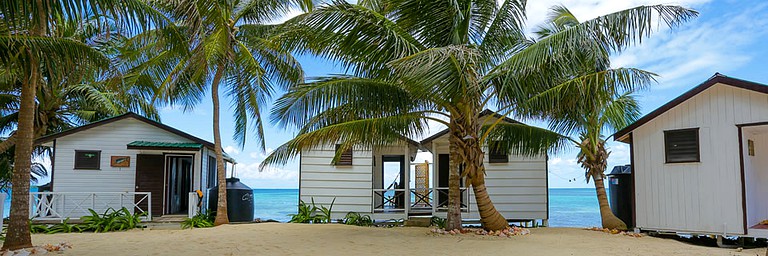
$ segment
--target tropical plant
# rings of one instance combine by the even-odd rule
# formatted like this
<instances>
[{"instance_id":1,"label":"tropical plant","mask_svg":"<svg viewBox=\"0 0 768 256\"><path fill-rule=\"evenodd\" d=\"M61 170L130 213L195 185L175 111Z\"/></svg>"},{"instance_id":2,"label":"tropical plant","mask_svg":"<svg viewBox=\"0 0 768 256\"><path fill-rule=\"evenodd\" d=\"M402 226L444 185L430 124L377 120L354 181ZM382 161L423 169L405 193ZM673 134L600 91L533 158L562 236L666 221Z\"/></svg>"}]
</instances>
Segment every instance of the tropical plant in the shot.
<instances>
[{"instance_id":1,"label":"tropical plant","mask_svg":"<svg viewBox=\"0 0 768 256\"><path fill-rule=\"evenodd\" d=\"M154 11L146 6L144 0L83 0L47 1L8 0L0 2L0 22L4 24L0 29L0 69L3 73L2 78L6 81L19 81L15 85L21 88L19 95L16 137L16 152L14 162L12 201L7 239L2 248L11 250L32 247L28 222L29 210L29 180L35 128L36 93L40 84L44 81L45 72L57 77L68 77L100 71L109 70L110 63L107 57L95 49L82 43L53 33L57 24L72 22L80 22L91 16L105 15L116 19L118 24L138 29L138 24L150 24L157 26L164 25L163 20L157 19Z\"/></svg>"},{"instance_id":2,"label":"tropical plant","mask_svg":"<svg viewBox=\"0 0 768 256\"><path fill-rule=\"evenodd\" d=\"M332 201L329 206L330 207L325 207L324 205L320 205L319 209L319 213L316 216L316 220L319 220L320 223L331 223L332 221L332 211L336 198L334 197ZM313 207L315 206L314 198L311 198Z\"/></svg>"},{"instance_id":3,"label":"tropical plant","mask_svg":"<svg viewBox=\"0 0 768 256\"><path fill-rule=\"evenodd\" d=\"M301 199L298 206L298 210L296 214L289 214L290 218L289 223L332 223L332 209L335 202L336 198L333 199L328 208L323 205L317 206L314 201L314 198L311 198L311 204L307 204Z\"/></svg>"},{"instance_id":4,"label":"tropical plant","mask_svg":"<svg viewBox=\"0 0 768 256\"><path fill-rule=\"evenodd\" d=\"M60 223L58 223L54 224L47 228L49 230L45 233L51 234L56 233L63 233L82 232L86 229L84 225L76 224L71 224L67 222L71 219L67 218Z\"/></svg>"},{"instance_id":5,"label":"tropical plant","mask_svg":"<svg viewBox=\"0 0 768 256\"><path fill-rule=\"evenodd\" d=\"M289 223L311 223L315 220L315 216L317 211L317 206L307 204L301 199L298 206L298 210L296 214L289 214L290 218Z\"/></svg>"},{"instance_id":6,"label":"tropical plant","mask_svg":"<svg viewBox=\"0 0 768 256\"><path fill-rule=\"evenodd\" d=\"M374 223L372 219L369 215L362 215L356 212L350 212L345 215L345 216L343 220L343 223L348 225L363 226L370 226Z\"/></svg>"},{"instance_id":7,"label":"tropical plant","mask_svg":"<svg viewBox=\"0 0 768 256\"><path fill-rule=\"evenodd\" d=\"M103 214L99 214L92 209L88 209L91 215L81 217L84 226L84 230L92 231L97 233L101 232L120 231L132 229L140 227L141 219L147 213L136 213L132 214L127 208L123 207L119 211L109 207Z\"/></svg>"},{"instance_id":8,"label":"tropical plant","mask_svg":"<svg viewBox=\"0 0 768 256\"><path fill-rule=\"evenodd\" d=\"M585 170L585 176L587 183L592 180L596 190L603 228L626 230L626 224L612 213L607 198L604 181L607 162L610 152L606 149L604 133L622 129L640 117L640 108L633 95L636 91L646 89L654 80L652 73L647 73L647 77L630 78L612 75L612 70L607 65L597 68L592 67L574 71L575 78L548 89L532 97L525 105L540 115L548 119L550 129L565 135L573 135L573 138L568 138L578 150L578 162ZM548 22L536 32L542 40L580 24L574 15L564 6L552 7Z\"/></svg>"},{"instance_id":9,"label":"tropical plant","mask_svg":"<svg viewBox=\"0 0 768 256\"><path fill-rule=\"evenodd\" d=\"M200 228L204 228L213 227L213 223L216 215L207 213L198 212L196 215L191 218L185 218L181 223L181 228L183 229Z\"/></svg>"},{"instance_id":10,"label":"tropical plant","mask_svg":"<svg viewBox=\"0 0 768 256\"><path fill-rule=\"evenodd\" d=\"M539 117L536 109L520 109L530 97L564 84L577 85L583 78L577 75L587 68L598 68L603 76L623 81L649 81L651 74L641 70L626 68L610 69L609 56L638 42L652 33L657 18L671 28L697 15L695 11L676 6L658 5L637 7L598 17L534 41L525 37L525 0L508 0L500 3L491 0L435 1L405 0L371 0L353 4L342 1L336 1L289 21L290 27L278 40L291 48L336 60L349 69L351 75L325 77L294 87L276 102L272 118L279 126L299 128L298 136L279 147L262 162L262 166L285 163L303 151L324 145L341 143L334 160L353 145L373 149L396 143L403 137L418 137L426 131L428 120L448 126L450 143L448 229L461 229L459 179L459 165L464 164L462 175L472 187L484 229L501 230L509 227L506 218L495 209L485 187L483 159L483 148L490 141L502 141L507 152L530 156L543 154L566 143L563 137L547 130L515 123L500 122L504 116ZM480 112L494 104L500 118L490 117L481 122Z\"/></svg>"},{"instance_id":11,"label":"tropical plant","mask_svg":"<svg viewBox=\"0 0 768 256\"><path fill-rule=\"evenodd\" d=\"M437 216L433 216L430 220L432 226L434 226L441 229L445 229L446 227L446 219Z\"/></svg>"},{"instance_id":12,"label":"tropical plant","mask_svg":"<svg viewBox=\"0 0 768 256\"><path fill-rule=\"evenodd\" d=\"M256 132L255 138L261 149L265 150L261 108L274 91L276 85L283 87L303 81L304 74L299 64L289 52L268 39L277 25L265 25L296 7L306 10L312 9L312 0L245 0L223 1L193 0L167 1L150 0L150 4L168 16L176 25L151 30L136 36L127 42L124 56L137 80L157 82L162 88L160 96L170 104L181 104L188 110L201 101L203 96L210 92L213 108L213 128L219 193L215 225L228 223L226 196L225 166L222 148L220 125L220 87L230 100L235 123L233 138L243 148L250 126Z\"/></svg>"},{"instance_id":13,"label":"tropical plant","mask_svg":"<svg viewBox=\"0 0 768 256\"><path fill-rule=\"evenodd\" d=\"M13 170L13 163L14 153L13 149L0 153L0 191L7 191L8 188L10 188ZM42 164L34 161L31 165L30 174L29 180L35 183L37 183L39 179L48 175L48 171L46 167Z\"/></svg>"}]
</instances>

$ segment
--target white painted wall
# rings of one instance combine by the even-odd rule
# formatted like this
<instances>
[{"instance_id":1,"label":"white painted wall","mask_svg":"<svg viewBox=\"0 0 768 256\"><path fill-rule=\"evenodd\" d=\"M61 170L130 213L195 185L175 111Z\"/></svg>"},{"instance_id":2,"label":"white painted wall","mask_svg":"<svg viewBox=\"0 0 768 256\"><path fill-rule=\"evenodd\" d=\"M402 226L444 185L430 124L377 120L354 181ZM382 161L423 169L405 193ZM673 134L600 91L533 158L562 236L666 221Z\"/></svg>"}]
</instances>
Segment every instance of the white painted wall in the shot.
<instances>
[{"instance_id":1,"label":"white painted wall","mask_svg":"<svg viewBox=\"0 0 768 256\"><path fill-rule=\"evenodd\" d=\"M372 151L360 148L353 148L353 166L335 166L331 164L335 151L335 145L327 145L314 149L301 152L300 157L300 199L309 204L313 198L316 204L328 207L334 198L336 198L333 209L333 218L342 218L347 212L372 213L372 172L373 168Z\"/></svg>"},{"instance_id":2,"label":"white painted wall","mask_svg":"<svg viewBox=\"0 0 768 256\"><path fill-rule=\"evenodd\" d=\"M484 159L484 165L486 169L486 175L485 180L489 195L496 209L507 219L548 219L547 163L545 156L530 158L510 154L508 163L489 163L487 154ZM448 134L433 140L434 170L440 170L438 158L439 154L449 154ZM470 192L469 199L469 212L461 216L466 219L480 219L473 192ZM436 182L439 178L436 171L433 177ZM469 188L469 183L464 185Z\"/></svg>"},{"instance_id":3,"label":"white painted wall","mask_svg":"<svg viewBox=\"0 0 768 256\"><path fill-rule=\"evenodd\" d=\"M743 225L739 149L737 124L768 121L768 95L721 84L717 84L704 91L632 131L635 180L636 214L637 226L645 229L668 230L688 232L743 234ZM665 164L663 131L668 130L690 128L699 128L701 163L687 163Z\"/></svg>"},{"instance_id":4,"label":"white painted wall","mask_svg":"<svg viewBox=\"0 0 768 256\"><path fill-rule=\"evenodd\" d=\"M199 189L202 175L200 163L200 152L186 151L129 150L126 145L131 142L139 140L165 142L193 142L187 139L132 118L127 118L61 137L56 139L53 172L53 192L135 192L135 178L136 154L158 154L169 153L194 154L194 189ZM100 170L74 170L74 164L75 150L101 150L101 157ZM110 167L110 156L130 156L130 167ZM97 200L97 211L103 212L107 207L103 205L117 200L112 198L102 198ZM83 200L76 197L69 197L66 204L67 210Z\"/></svg>"}]
</instances>

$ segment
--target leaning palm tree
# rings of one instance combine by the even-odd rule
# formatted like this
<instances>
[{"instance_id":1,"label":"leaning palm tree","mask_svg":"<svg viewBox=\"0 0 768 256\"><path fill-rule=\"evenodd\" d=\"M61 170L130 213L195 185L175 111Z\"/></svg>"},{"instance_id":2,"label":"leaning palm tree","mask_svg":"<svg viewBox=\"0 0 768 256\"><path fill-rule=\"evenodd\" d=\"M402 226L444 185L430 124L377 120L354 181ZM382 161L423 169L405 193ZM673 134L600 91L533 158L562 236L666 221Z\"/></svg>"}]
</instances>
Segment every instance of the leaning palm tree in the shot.
<instances>
[{"instance_id":1,"label":"leaning palm tree","mask_svg":"<svg viewBox=\"0 0 768 256\"><path fill-rule=\"evenodd\" d=\"M51 29L60 23L83 20L90 16L105 15L116 18L119 24L139 29L131 24L149 24L148 20L152 20L153 25L162 26L164 22L141 0L116 1L112 0L82 0L46 1L8 0L0 2L0 22L4 24L0 29L0 70L6 72L3 76L11 81L20 81L19 108L16 136L12 199L9 225L3 249L14 249L32 247L28 223L29 179L34 136L35 106L35 97L39 84L43 82L43 69L58 77L62 77L108 69L110 63L108 58L98 51L81 42L53 34Z\"/></svg>"},{"instance_id":2,"label":"leaning palm tree","mask_svg":"<svg viewBox=\"0 0 768 256\"><path fill-rule=\"evenodd\" d=\"M603 180L610 152L606 149L604 133L608 131L618 131L635 121L640 115L640 109L637 102L632 95L636 91L646 89L654 79L655 74L645 72L644 76L633 79L614 76L608 66L601 67L586 67L574 73L575 78L536 94L524 104L523 111L536 116L548 119L552 130L565 135L573 135L573 138L568 138L578 150L578 163L584 168L587 183L592 180L596 190L603 228L626 230L627 225L612 213L608 201ZM539 27L535 32L541 40L580 24L577 18L564 6L556 6L551 9L547 22ZM586 59L590 57L583 55L579 58ZM608 50L601 53L607 54Z\"/></svg>"},{"instance_id":3,"label":"leaning palm tree","mask_svg":"<svg viewBox=\"0 0 768 256\"><path fill-rule=\"evenodd\" d=\"M462 175L472 185L484 229L500 230L508 227L508 221L496 210L488 195L484 185L483 148L489 140L508 141L508 151L530 155L542 154L563 140L558 135L533 127L502 123L501 119L490 118L481 124L479 115L484 108L495 105L502 117L516 113L520 105L534 95L568 81L587 67L606 69L611 76L629 80L648 80L648 73L633 69L610 69L608 58L611 52L618 52L650 35L657 17L666 25L673 27L695 16L696 12L681 7L664 5L642 6L602 16L563 30L537 41L527 39L524 32L525 1L509 0L499 5L496 0L470 1L371 0L353 4L337 1L292 20L293 28L281 35L280 41L292 48L338 61L348 68L351 75L325 77L294 88L277 102L273 117L275 123L300 129L297 136L274 151L261 165L283 164L304 150L326 144L341 143L336 156L353 145L374 148L393 143L403 136L417 136L424 133L429 120L446 125L450 130L451 149L448 229L461 228L459 205L459 163L466 164Z\"/></svg>"},{"instance_id":4,"label":"leaning palm tree","mask_svg":"<svg viewBox=\"0 0 768 256\"><path fill-rule=\"evenodd\" d=\"M127 45L136 52L127 51L124 58L134 65L127 69L135 75L137 81L157 81L162 91L159 95L162 100L189 108L200 102L205 94L210 92L213 105L213 133L217 166L218 196L215 225L228 223L226 195L226 186L220 126L220 87L224 88L226 94L231 101L235 124L234 140L244 146L250 125L256 133L255 138L261 149L265 150L261 107L275 90L274 85L285 87L303 81L304 75L298 62L289 53L268 39L277 26L265 24L297 7L307 10L312 8L312 1L272 0L213 1L199 0L181 0L177 1L150 1L152 5L164 12L176 25L148 31L133 38Z\"/></svg>"}]
</instances>

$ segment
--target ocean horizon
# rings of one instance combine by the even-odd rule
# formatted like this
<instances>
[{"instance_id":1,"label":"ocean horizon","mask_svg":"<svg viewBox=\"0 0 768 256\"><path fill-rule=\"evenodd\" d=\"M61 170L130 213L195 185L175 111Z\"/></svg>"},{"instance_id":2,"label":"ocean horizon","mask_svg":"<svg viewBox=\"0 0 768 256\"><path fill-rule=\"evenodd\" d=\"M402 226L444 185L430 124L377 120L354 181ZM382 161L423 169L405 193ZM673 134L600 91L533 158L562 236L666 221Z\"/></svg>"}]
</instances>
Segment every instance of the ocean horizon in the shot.
<instances>
[{"instance_id":1,"label":"ocean horizon","mask_svg":"<svg viewBox=\"0 0 768 256\"><path fill-rule=\"evenodd\" d=\"M549 226L554 227L589 227L600 226L599 206L597 200L594 188L549 188L549 197L550 201L549 206ZM296 213L298 200L298 189L254 189L254 217L264 220L271 219L283 222L290 220L289 214ZM3 217L8 217L10 206L10 196L5 199Z\"/></svg>"}]
</instances>

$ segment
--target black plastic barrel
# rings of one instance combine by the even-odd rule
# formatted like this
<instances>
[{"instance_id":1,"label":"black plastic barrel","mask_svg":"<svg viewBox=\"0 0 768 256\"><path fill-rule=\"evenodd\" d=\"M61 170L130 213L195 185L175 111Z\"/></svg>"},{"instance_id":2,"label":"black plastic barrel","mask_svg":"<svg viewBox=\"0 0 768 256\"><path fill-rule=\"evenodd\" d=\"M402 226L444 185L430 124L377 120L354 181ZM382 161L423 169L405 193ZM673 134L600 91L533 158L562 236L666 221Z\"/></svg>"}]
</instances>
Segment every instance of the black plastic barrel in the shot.
<instances>
[{"instance_id":1,"label":"black plastic barrel","mask_svg":"<svg viewBox=\"0 0 768 256\"><path fill-rule=\"evenodd\" d=\"M241 183L238 178L226 178L227 198L227 212L230 222L250 222L254 220L254 211L253 190L245 184ZM208 202L209 211L216 211L218 199L218 185L212 188L209 188L208 193L209 197Z\"/></svg>"},{"instance_id":2,"label":"black plastic barrel","mask_svg":"<svg viewBox=\"0 0 768 256\"><path fill-rule=\"evenodd\" d=\"M626 223L628 227L634 227L633 218L632 219L633 209L632 201L633 199L633 180L631 176L631 165L626 165L624 166L615 166L609 175L607 174L609 186L609 199L612 212L619 218Z\"/></svg>"}]
</instances>

